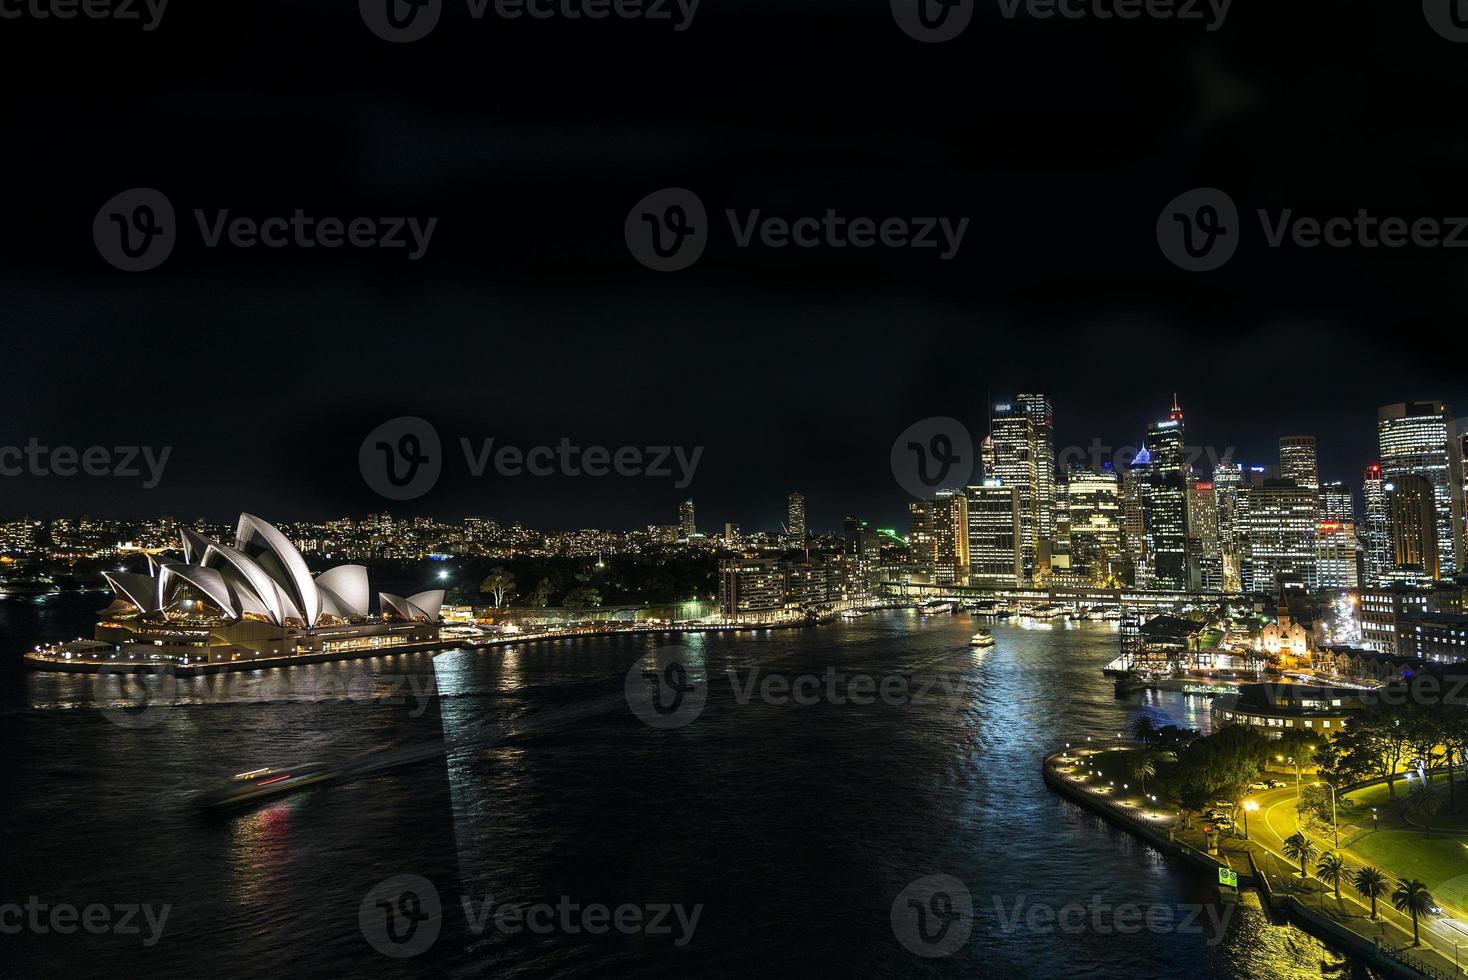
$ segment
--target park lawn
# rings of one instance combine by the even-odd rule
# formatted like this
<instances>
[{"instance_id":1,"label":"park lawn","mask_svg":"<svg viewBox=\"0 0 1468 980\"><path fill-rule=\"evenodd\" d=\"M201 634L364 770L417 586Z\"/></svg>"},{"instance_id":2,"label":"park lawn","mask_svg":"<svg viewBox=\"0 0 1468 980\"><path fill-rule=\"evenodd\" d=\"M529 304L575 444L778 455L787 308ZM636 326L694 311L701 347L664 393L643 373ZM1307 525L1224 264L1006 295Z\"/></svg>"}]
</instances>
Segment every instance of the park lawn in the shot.
<instances>
[{"instance_id":1,"label":"park lawn","mask_svg":"<svg viewBox=\"0 0 1468 980\"><path fill-rule=\"evenodd\" d=\"M1345 797L1355 806L1343 818L1343 823L1348 821L1366 829L1371 826L1370 808L1378 809L1380 817L1388 821L1388 826L1401 826L1401 818L1395 813L1388 817L1388 811L1393 805L1387 786L1383 783L1350 792ZM1440 830L1460 832L1468 830L1468 782L1459 777L1457 785L1459 812L1453 812L1448 809L1449 787L1446 777L1437 777L1433 783L1433 792L1442 799L1442 809L1430 819L1433 832ZM1397 795L1395 803L1399 805L1406 801L1409 789L1408 780L1400 777L1397 781Z\"/></svg>"},{"instance_id":2,"label":"park lawn","mask_svg":"<svg viewBox=\"0 0 1468 980\"><path fill-rule=\"evenodd\" d=\"M1461 838L1441 837L1428 838L1417 832L1383 830L1377 833L1364 835L1351 844L1351 849L1374 864L1400 878L1417 878L1426 883L1436 900L1462 908L1468 905L1468 843Z\"/></svg>"}]
</instances>

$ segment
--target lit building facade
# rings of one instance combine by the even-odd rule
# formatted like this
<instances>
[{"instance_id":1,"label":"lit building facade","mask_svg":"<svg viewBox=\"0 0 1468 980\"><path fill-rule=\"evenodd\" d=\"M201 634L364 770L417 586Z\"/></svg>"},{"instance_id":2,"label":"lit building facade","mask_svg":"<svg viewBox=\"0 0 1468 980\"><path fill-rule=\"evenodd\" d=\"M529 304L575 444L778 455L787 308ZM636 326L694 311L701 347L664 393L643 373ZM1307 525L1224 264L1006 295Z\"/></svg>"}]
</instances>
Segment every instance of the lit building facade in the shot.
<instances>
[{"instance_id":1,"label":"lit building facade","mask_svg":"<svg viewBox=\"0 0 1468 980\"><path fill-rule=\"evenodd\" d=\"M975 587L996 588L1011 588L1026 584L1024 575L1020 518L1021 504L1017 488L1004 485L997 479L967 488L969 568L969 583Z\"/></svg>"},{"instance_id":2,"label":"lit building facade","mask_svg":"<svg viewBox=\"0 0 1468 980\"><path fill-rule=\"evenodd\" d=\"M1412 475L1423 477L1432 488L1438 552L1438 575L1443 578L1455 577L1462 565L1463 468L1455 441L1456 428L1449 409L1442 402L1420 401L1382 406L1378 412L1378 431L1382 474L1386 484L1400 484L1404 477Z\"/></svg>"},{"instance_id":3,"label":"lit building facade","mask_svg":"<svg viewBox=\"0 0 1468 980\"><path fill-rule=\"evenodd\" d=\"M1265 479L1260 486L1245 487L1240 493L1237 519L1242 547L1240 564L1243 589L1248 592L1274 594L1282 587L1297 587L1312 591L1318 587L1316 540L1316 489L1298 486L1293 481Z\"/></svg>"}]
</instances>

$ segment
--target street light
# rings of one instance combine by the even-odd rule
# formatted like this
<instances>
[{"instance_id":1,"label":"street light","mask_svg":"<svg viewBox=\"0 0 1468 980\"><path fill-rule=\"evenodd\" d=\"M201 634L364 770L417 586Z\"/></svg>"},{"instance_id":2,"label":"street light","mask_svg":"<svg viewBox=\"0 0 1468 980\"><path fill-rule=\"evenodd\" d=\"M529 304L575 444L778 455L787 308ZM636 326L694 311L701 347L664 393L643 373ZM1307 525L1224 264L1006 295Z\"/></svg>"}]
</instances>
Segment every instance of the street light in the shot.
<instances>
[{"instance_id":1,"label":"street light","mask_svg":"<svg viewBox=\"0 0 1468 980\"><path fill-rule=\"evenodd\" d=\"M1378 825L1378 814L1376 808L1372 808L1371 812L1373 816L1373 832L1376 832Z\"/></svg>"},{"instance_id":2,"label":"street light","mask_svg":"<svg viewBox=\"0 0 1468 980\"><path fill-rule=\"evenodd\" d=\"M1332 819L1334 838L1334 846L1339 849L1339 840L1336 801L1336 792L1333 785L1322 782L1318 782L1314 785L1324 786L1330 790L1332 805Z\"/></svg>"},{"instance_id":3,"label":"street light","mask_svg":"<svg viewBox=\"0 0 1468 980\"><path fill-rule=\"evenodd\" d=\"M1244 801L1243 805L1244 815L1244 839L1249 840L1248 821L1249 813L1259 810L1259 804L1253 799Z\"/></svg>"}]
</instances>

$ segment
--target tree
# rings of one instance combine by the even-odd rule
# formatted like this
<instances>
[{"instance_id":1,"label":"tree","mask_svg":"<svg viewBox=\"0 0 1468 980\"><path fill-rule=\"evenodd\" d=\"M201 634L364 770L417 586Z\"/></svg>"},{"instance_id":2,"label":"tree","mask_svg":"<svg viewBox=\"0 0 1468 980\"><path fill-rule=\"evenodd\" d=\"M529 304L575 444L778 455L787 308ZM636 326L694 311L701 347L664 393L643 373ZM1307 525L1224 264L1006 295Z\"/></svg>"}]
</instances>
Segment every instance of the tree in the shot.
<instances>
[{"instance_id":1,"label":"tree","mask_svg":"<svg viewBox=\"0 0 1468 980\"><path fill-rule=\"evenodd\" d=\"M1415 781L1410 792L1407 807L1407 813L1423 822L1427 837L1431 837L1431 819L1442 808L1442 800L1432 790L1424 773L1423 777Z\"/></svg>"},{"instance_id":2,"label":"tree","mask_svg":"<svg viewBox=\"0 0 1468 980\"><path fill-rule=\"evenodd\" d=\"M1356 748L1371 763L1372 771L1385 777L1391 799L1396 800L1395 780L1408 753L1413 734L1410 725L1405 723L1403 710L1400 706L1385 705L1378 702L1370 707L1345 730L1357 739Z\"/></svg>"},{"instance_id":3,"label":"tree","mask_svg":"<svg viewBox=\"0 0 1468 980\"><path fill-rule=\"evenodd\" d=\"M480 585L480 593L492 596L495 608L501 608L505 603L506 597L513 592L515 581L514 575L503 567L497 566L491 569Z\"/></svg>"},{"instance_id":4,"label":"tree","mask_svg":"<svg viewBox=\"0 0 1468 980\"><path fill-rule=\"evenodd\" d=\"M1357 892L1371 901L1371 917L1374 921L1377 917L1377 899L1387 892L1387 881L1383 873L1378 868L1367 866L1357 870L1352 877L1352 885Z\"/></svg>"},{"instance_id":5,"label":"tree","mask_svg":"<svg viewBox=\"0 0 1468 980\"><path fill-rule=\"evenodd\" d=\"M1143 715L1135 719L1131 727L1131 732L1136 739L1146 745L1150 746L1157 740L1158 729L1151 716Z\"/></svg>"},{"instance_id":6,"label":"tree","mask_svg":"<svg viewBox=\"0 0 1468 980\"><path fill-rule=\"evenodd\" d=\"M1315 820L1324 825L1331 825L1334 816L1330 791L1326 786L1315 784L1302 787L1299 800L1296 805L1297 814L1303 819Z\"/></svg>"},{"instance_id":7,"label":"tree","mask_svg":"<svg viewBox=\"0 0 1468 980\"><path fill-rule=\"evenodd\" d=\"M1320 746L1320 742L1313 733L1303 729L1294 728L1283 731L1277 743L1282 754L1298 759L1309 759L1314 755Z\"/></svg>"},{"instance_id":8,"label":"tree","mask_svg":"<svg viewBox=\"0 0 1468 980\"><path fill-rule=\"evenodd\" d=\"M1143 753L1131 761L1129 771L1131 778L1138 780L1141 784L1143 796L1146 796L1146 779L1157 776L1157 768L1153 759L1147 753Z\"/></svg>"},{"instance_id":9,"label":"tree","mask_svg":"<svg viewBox=\"0 0 1468 980\"><path fill-rule=\"evenodd\" d=\"M579 608L600 606L602 601L599 591L594 587L582 585L571 589L564 598L562 605L568 608Z\"/></svg>"},{"instance_id":10,"label":"tree","mask_svg":"<svg viewBox=\"0 0 1468 980\"><path fill-rule=\"evenodd\" d=\"M1332 851L1322 855L1316 865L1316 873L1324 881L1333 885L1336 899L1339 901L1341 897L1340 890L1341 879L1347 874L1344 860L1339 853Z\"/></svg>"},{"instance_id":11,"label":"tree","mask_svg":"<svg viewBox=\"0 0 1468 980\"><path fill-rule=\"evenodd\" d=\"M1420 945L1419 928L1418 921L1420 916L1426 914L1434 903L1427 887L1423 882L1414 878L1400 882L1390 897L1394 907L1411 915L1413 927L1414 946Z\"/></svg>"},{"instance_id":12,"label":"tree","mask_svg":"<svg viewBox=\"0 0 1468 980\"><path fill-rule=\"evenodd\" d=\"M552 585L549 579L545 578L541 578L537 583L534 594L533 592L530 602L533 607L540 608L548 607L552 589Z\"/></svg>"},{"instance_id":13,"label":"tree","mask_svg":"<svg viewBox=\"0 0 1468 980\"><path fill-rule=\"evenodd\" d=\"M1307 877L1307 863L1317 854L1317 849L1313 843L1299 831L1284 840L1283 849L1285 856L1291 860L1299 863L1301 878Z\"/></svg>"}]
</instances>

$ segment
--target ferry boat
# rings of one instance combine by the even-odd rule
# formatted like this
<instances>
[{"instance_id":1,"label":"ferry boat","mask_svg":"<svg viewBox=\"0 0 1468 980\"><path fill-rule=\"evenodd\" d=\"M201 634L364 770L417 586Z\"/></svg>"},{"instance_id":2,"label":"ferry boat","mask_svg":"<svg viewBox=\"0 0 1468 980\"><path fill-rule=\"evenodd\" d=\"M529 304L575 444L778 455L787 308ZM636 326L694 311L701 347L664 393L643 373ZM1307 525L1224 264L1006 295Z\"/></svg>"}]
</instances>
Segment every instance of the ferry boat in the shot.
<instances>
[{"instance_id":1,"label":"ferry boat","mask_svg":"<svg viewBox=\"0 0 1468 980\"><path fill-rule=\"evenodd\" d=\"M1027 615L1033 618L1047 620L1056 618L1062 614L1062 610L1058 605L1052 604L1042 604L1030 610Z\"/></svg>"},{"instance_id":2,"label":"ferry boat","mask_svg":"<svg viewBox=\"0 0 1468 980\"><path fill-rule=\"evenodd\" d=\"M862 618L868 615L867 611L853 609L844 611L839 614L839 618L846 620L853 620Z\"/></svg>"},{"instance_id":3,"label":"ferry boat","mask_svg":"<svg viewBox=\"0 0 1468 980\"><path fill-rule=\"evenodd\" d=\"M969 644L971 647L984 648L996 646L996 641L990 631L986 629L981 629L972 636Z\"/></svg>"}]
</instances>

